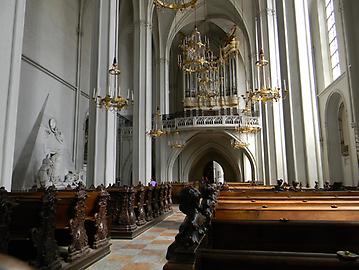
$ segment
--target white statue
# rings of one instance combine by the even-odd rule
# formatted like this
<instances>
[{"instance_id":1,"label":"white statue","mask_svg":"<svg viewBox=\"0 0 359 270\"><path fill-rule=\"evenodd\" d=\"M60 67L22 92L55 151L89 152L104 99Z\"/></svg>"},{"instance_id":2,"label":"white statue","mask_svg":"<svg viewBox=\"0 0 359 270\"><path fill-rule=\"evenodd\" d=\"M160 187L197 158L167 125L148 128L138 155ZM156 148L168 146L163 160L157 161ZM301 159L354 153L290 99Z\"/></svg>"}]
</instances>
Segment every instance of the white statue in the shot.
<instances>
[{"instance_id":1,"label":"white statue","mask_svg":"<svg viewBox=\"0 0 359 270\"><path fill-rule=\"evenodd\" d=\"M61 181L61 171L60 167L61 163L61 157L59 153L57 152L56 151L53 155L52 153L50 159L52 163L52 169L53 167L52 173L50 177L50 180L51 184L55 185Z\"/></svg>"},{"instance_id":2,"label":"white statue","mask_svg":"<svg viewBox=\"0 0 359 270\"><path fill-rule=\"evenodd\" d=\"M44 187L49 186L49 183L52 182L54 166L53 161L49 156L51 156L49 154L43 159L42 164L37 173L36 182L37 186L40 187Z\"/></svg>"},{"instance_id":3,"label":"white statue","mask_svg":"<svg viewBox=\"0 0 359 270\"><path fill-rule=\"evenodd\" d=\"M79 175L75 173L74 173L71 171L69 171L67 175L65 177L64 183L67 185L65 186L70 185L72 187L76 187L78 185L79 179Z\"/></svg>"}]
</instances>

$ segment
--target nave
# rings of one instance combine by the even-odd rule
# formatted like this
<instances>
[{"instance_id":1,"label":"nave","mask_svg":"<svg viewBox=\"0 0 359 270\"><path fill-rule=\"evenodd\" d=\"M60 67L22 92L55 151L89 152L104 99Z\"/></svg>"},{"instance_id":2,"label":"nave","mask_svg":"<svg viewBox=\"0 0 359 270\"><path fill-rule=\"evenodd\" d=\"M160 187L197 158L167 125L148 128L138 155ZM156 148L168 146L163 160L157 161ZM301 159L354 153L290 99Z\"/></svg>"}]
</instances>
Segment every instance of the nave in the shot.
<instances>
[{"instance_id":1,"label":"nave","mask_svg":"<svg viewBox=\"0 0 359 270\"><path fill-rule=\"evenodd\" d=\"M111 246L111 254L102 259L88 268L86 269L93 270L162 270L164 264L167 262L165 258L168 246L172 243L180 225L184 218L184 215L180 212L176 206L173 206L173 214L134 239L132 240L122 240L114 239L110 240Z\"/></svg>"}]
</instances>

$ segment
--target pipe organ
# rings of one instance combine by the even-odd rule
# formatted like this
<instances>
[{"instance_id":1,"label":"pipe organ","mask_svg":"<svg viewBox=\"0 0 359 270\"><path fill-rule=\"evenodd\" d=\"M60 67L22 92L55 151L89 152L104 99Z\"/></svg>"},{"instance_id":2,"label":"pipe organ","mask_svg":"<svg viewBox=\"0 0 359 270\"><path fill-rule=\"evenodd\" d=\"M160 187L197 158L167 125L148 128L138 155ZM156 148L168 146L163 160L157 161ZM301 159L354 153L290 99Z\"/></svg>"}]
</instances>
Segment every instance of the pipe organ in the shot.
<instances>
[{"instance_id":1,"label":"pipe organ","mask_svg":"<svg viewBox=\"0 0 359 270\"><path fill-rule=\"evenodd\" d=\"M241 94L245 94L246 91L245 86L239 86L239 80L240 76L245 76L245 74L240 74L240 60L239 41L237 37L233 35L229 40L224 47L220 49L220 53L219 57L214 57L212 52L208 49L207 59L210 59L206 69L194 72L183 70L184 102L184 110L186 111L191 110L208 109L212 110L229 109L237 108L235 111L238 111L240 102Z\"/></svg>"}]
</instances>

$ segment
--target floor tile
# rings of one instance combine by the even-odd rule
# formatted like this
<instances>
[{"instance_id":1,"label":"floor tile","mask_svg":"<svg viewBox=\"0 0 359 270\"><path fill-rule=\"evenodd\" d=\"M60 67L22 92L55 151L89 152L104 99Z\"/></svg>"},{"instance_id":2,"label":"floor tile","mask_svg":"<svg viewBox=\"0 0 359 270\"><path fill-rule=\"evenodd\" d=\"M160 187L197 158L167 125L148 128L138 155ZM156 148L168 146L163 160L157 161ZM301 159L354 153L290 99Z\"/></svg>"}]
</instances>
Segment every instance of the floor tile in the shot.
<instances>
[{"instance_id":1,"label":"floor tile","mask_svg":"<svg viewBox=\"0 0 359 270\"><path fill-rule=\"evenodd\" d=\"M185 216L177 209L179 208L175 206L173 210L175 213L168 217L163 221L132 240L124 240L114 239L110 240L111 244L111 253L87 269L94 270L162 270L164 265L166 262L166 254L168 246L173 242L179 227Z\"/></svg>"}]
</instances>

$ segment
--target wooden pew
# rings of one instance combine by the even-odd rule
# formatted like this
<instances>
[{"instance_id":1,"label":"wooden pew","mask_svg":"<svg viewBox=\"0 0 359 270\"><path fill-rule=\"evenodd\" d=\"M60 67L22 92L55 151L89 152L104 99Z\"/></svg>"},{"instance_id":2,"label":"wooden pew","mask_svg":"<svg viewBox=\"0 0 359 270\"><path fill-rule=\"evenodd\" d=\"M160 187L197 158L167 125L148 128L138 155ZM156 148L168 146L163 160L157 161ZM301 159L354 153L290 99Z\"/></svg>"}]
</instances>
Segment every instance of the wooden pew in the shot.
<instances>
[{"instance_id":1,"label":"wooden pew","mask_svg":"<svg viewBox=\"0 0 359 270\"><path fill-rule=\"evenodd\" d=\"M323 198L328 197L338 197L345 196L346 198L359 196L359 191L326 191L320 190L318 191L314 190L292 191L279 191L269 190L247 189L232 191L224 191L220 192L219 199L232 198L241 198L245 197L250 198L276 198L274 197L282 198L301 197L299 198L306 197L313 197L311 198L319 197Z\"/></svg>"},{"instance_id":2,"label":"wooden pew","mask_svg":"<svg viewBox=\"0 0 359 270\"><path fill-rule=\"evenodd\" d=\"M66 251L62 253L62 255L66 261L71 262L84 256L90 252L89 247L87 234L85 229L86 211L86 204L87 194L84 188L76 190L57 191L56 196L58 201L56 205L56 215L55 224L56 232L55 236L59 246L66 247Z\"/></svg>"},{"instance_id":3,"label":"wooden pew","mask_svg":"<svg viewBox=\"0 0 359 270\"><path fill-rule=\"evenodd\" d=\"M146 224L146 215L144 206L145 202L145 188L141 183L135 187L136 195L135 193L134 207L136 218L136 222L137 226L141 226L145 224Z\"/></svg>"},{"instance_id":4,"label":"wooden pew","mask_svg":"<svg viewBox=\"0 0 359 270\"><path fill-rule=\"evenodd\" d=\"M101 185L96 188L93 187L87 190L87 194L85 214L86 215L85 222L85 226L88 237L89 244L91 248L96 249L109 245L109 231L108 224L107 205L109 201L109 194L104 187Z\"/></svg>"},{"instance_id":5,"label":"wooden pew","mask_svg":"<svg viewBox=\"0 0 359 270\"><path fill-rule=\"evenodd\" d=\"M13 256L28 262L36 267L46 269L60 269L62 266L58 250L55 234L56 202L57 204L56 191L51 187L46 190L26 192L12 192L8 193L14 205L11 214L9 248L8 253Z\"/></svg>"},{"instance_id":6,"label":"wooden pew","mask_svg":"<svg viewBox=\"0 0 359 270\"><path fill-rule=\"evenodd\" d=\"M8 244L10 236L9 228L10 226L11 217L12 205L8 197L8 193L3 186L0 189L0 253L7 253L8 249Z\"/></svg>"},{"instance_id":7,"label":"wooden pew","mask_svg":"<svg viewBox=\"0 0 359 270\"><path fill-rule=\"evenodd\" d=\"M84 268L106 255L110 252L109 246L107 225L106 206L108 198L108 193L101 187L86 192L82 185L76 190L67 190L57 191L52 186L46 190L39 190L27 192L13 192L9 193L15 204L14 210L11 219L11 224L10 228L11 238L9 253L42 269L77 269ZM85 221L87 225L85 230ZM89 245L90 238L91 249ZM62 259L58 256L61 255Z\"/></svg>"},{"instance_id":8,"label":"wooden pew","mask_svg":"<svg viewBox=\"0 0 359 270\"><path fill-rule=\"evenodd\" d=\"M152 199L153 187L149 186L148 186L145 191L144 207L146 216L146 221L148 222L154 219L154 217L152 209Z\"/></svg>"},{"instance_id":9,"label":"wooden pew","mask_svg":"<svg viewBox=\"0 0 359 270\"><path fill-rule=\"evenodd\" d=\"M107 189L111 197L111 202L109 206L109 210L111 217L111 236L114 238L132 239L155 224L161 221L170 214L173 212L170 204L171 200L170 189L170 185L162 184L155 187L146 187L141 184L135 187L121 186L112 186Z\"/></svg>"},{"instance_id":10,"label":"wooden pew","mask_svg":"<svg viewBox=\"0 0 359 270\"><path fill-rule=\"evenodd\" d=\"M257 269L261 267L268 269L356 269L359 265L358 256L352 253L359 250L359 238L356 233L359 228L359 193L355 191L327 191L279 192L250 189L232 192L221 192L212 222L211 229L207 239L196 253L196 262L195 269Z\"/></svg>"},{"instance_id":11,"label":"wooden pew","mask_svg":"<svg viewBox=\"0 0 359 270\"><path fill-rule=\"evenodd\" d=\"M238 250L230 250L210 249L200 248L196 253L196 260L194 269L205 270L219 269L234 270L256 270L260 269L271 270L280 270L284 269L293 270L301 270L305 269L314 270L356 270L359 266L359 262L354 260L343 260L335 254L313 253L282 252L274 251ZM184 269L193 269L191 268L181 268ZM181 269L179 268L170 268L173 269Z\"/></svg>"},{"instance_id":12,"label":"wooden pew","mask_svg":"<svg viewBox=\"0 0 359 270\"><path fill-rule=\"evenodd\" d=\"M111 208L110 210L112 222L111 227L111 237L116 238L133 238L133 233L137 227L136 222L136 216L134 210L135 189L133 187L125 186L113 186L107 189L111 198Z\"/></svg>"},{"instance_id":13,"label":"wooden pew","mask_svg":"<svg viewBox=\"0 0 359 270\"><path fill-rule=\"evenodd\" d=\"M171 185L172 187L171 196L174 204L178 204L179 203L179 199L181 191L186 187L191 185L193 183L187 182L189 183L172 183Z\"/></svg>"}]
</instances>

